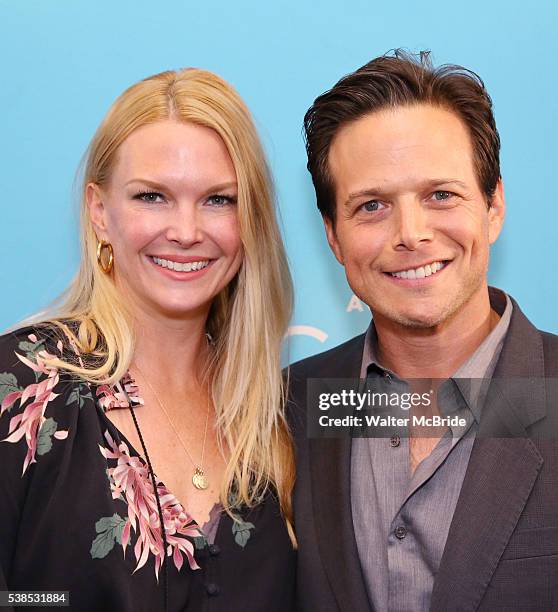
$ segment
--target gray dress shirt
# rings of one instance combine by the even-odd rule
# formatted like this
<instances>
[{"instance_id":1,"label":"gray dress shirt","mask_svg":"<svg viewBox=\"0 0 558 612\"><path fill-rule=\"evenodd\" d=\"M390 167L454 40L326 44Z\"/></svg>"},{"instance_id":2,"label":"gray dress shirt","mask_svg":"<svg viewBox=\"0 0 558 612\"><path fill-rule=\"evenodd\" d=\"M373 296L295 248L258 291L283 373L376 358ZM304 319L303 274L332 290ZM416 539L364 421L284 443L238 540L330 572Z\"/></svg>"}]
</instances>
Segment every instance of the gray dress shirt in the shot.
<instances>
[{"instance_id":1,"label":"gray dress shirt","mask_svg":"<svg viewBox=\"0 0 558 612\"><path fill-rule=\"evenodd\" d=\"M500 294L500 299L490 305L501 315L499 322L474 353L443 386L438 398L442 414L460 415L466 419L466 426L449 428L428 457L423 460L411 475L408 438L394 434L391 438L353 438L351 450L351 497L352 517L359 557L370 602L377 612L421 612L429 609L434 580L439 567L453 515L463 482L480 416L479 412L486 386L483 382L491 378L500 354L511 317L512 305L507 295ZM377 359L377 338L373 321L367 330L360 377L396 386L405 385L394 373L384 369Z\"/></svg>"}]
</instances>

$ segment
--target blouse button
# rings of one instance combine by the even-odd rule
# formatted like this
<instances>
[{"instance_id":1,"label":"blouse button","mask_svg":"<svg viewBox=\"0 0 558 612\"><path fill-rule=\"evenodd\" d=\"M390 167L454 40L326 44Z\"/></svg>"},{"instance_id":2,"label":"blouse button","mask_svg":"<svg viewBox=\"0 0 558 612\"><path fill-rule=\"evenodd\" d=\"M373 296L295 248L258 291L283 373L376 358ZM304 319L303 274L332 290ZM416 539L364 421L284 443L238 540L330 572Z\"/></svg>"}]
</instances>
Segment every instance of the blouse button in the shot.
<instances>
[{"instance_id":1,"label":"blouse button","mask_svg":"<svg viewBox=\"0 0 558 612\"><path fill-rule=\"evenodd\" d=\"M206 585L206 591L209 596L215 596L219 594L220 590L218 585L214 583L209 583L207 584Z\"/></svg>"},{"instance_id":2,"label":"blouse button","mask_svg":"<svg viewBox=\"0 0 558 612\"><path fill-rule=\"evenodd\" d=\"M220 554L220 547L216 544L211 544L209 547L209 552L211 556L216 556Z\"/></svg>"}]
</instances>

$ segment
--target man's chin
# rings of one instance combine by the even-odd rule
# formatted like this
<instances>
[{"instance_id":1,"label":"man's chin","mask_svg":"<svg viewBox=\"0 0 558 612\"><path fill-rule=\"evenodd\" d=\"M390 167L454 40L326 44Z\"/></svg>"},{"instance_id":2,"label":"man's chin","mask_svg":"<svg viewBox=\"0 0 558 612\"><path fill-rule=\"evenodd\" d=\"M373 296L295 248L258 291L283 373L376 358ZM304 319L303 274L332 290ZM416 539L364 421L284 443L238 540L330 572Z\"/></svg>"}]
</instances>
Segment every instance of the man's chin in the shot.
<instances>
[{"instance_id":1,"label":"man's chin","mask_svg":"<svg viewBox=\"0 0 558 612\"><path fill-rule=\"evenodd\" d=\"M435 328L441 325L448 317L448 313L437 308L437 311L424 312L416 311L409 311L403 312L394 310L380 312L376 311L374 315L376 319L379 315L387 322L398 325L402 327L419 330L421 329L425 330Z\"/></svg>"},{"instance_id":2,"label":"man's chin","mask_svg":"<svg viewBox=\"0 0 558 612\"><path fill-rule=\"evenodd\" d=\"M401 317L397 322L402 326L417 330L422 329L426 330L435 328L442 324L444 319L440 317Z\"/></svg>"},{"instance_id":3,"label":"man's chin","mask_svg":"<svg viewBox=\"0 0 558 612\"><path fill-rule=\"evenodd\" d=\"M408 327L411 329L433 329L440 326L444 321L441 317L437 318L432 317L412 318L403 318L403 316L399 322L401 326Z\"/></svg>"}]
</instances>

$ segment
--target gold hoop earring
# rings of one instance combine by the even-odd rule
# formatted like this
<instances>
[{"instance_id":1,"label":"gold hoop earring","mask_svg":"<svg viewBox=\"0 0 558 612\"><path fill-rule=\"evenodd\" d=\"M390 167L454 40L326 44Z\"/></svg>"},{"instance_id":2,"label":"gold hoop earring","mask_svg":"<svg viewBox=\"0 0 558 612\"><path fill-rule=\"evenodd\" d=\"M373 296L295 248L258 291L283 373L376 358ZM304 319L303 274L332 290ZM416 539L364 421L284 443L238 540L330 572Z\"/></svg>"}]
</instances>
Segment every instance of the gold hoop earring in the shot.
<instances>
[{"instance_id":1,"label":"gold hoop earring","mask_svg":"<svg viewBox=\"0 0 558 612\"><path fill-rule=\"evenodd\" d=\"M102 240L97 242L97 261L103 273L108 274L112 271L113 266L114 262L114 255L112 245L108 242ZM105 250L108 252L107 261L104 260L103 255Z\"/></svg>"}]
</instances>

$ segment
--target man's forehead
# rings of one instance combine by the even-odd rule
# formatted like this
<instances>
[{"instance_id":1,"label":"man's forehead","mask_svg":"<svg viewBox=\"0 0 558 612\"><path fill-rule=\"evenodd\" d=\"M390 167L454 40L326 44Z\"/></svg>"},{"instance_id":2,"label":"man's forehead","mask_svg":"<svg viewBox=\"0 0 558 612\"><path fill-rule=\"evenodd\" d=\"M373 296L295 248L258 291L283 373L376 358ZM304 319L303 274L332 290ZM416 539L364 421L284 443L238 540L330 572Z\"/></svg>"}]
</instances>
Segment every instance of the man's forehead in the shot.
<instances>
[{"instance_id":1,"label":"man's forehead","mask_svg":"<svg viewBox=\"0 0 558 612\"><path fill-rule=\"evenodd\" d=\"M329 167L335 183L340 187L347 183L352 184L363 181L386 186L403 181L411 183L429 181L440 181L445 178L455 180L464 180L472 178L474 174L472 145L468 131L463 123L454 113L432 106L424 105L391 109L367 115L341 128L332 143L329 154Z\"/></svg>"}]
</instances>

